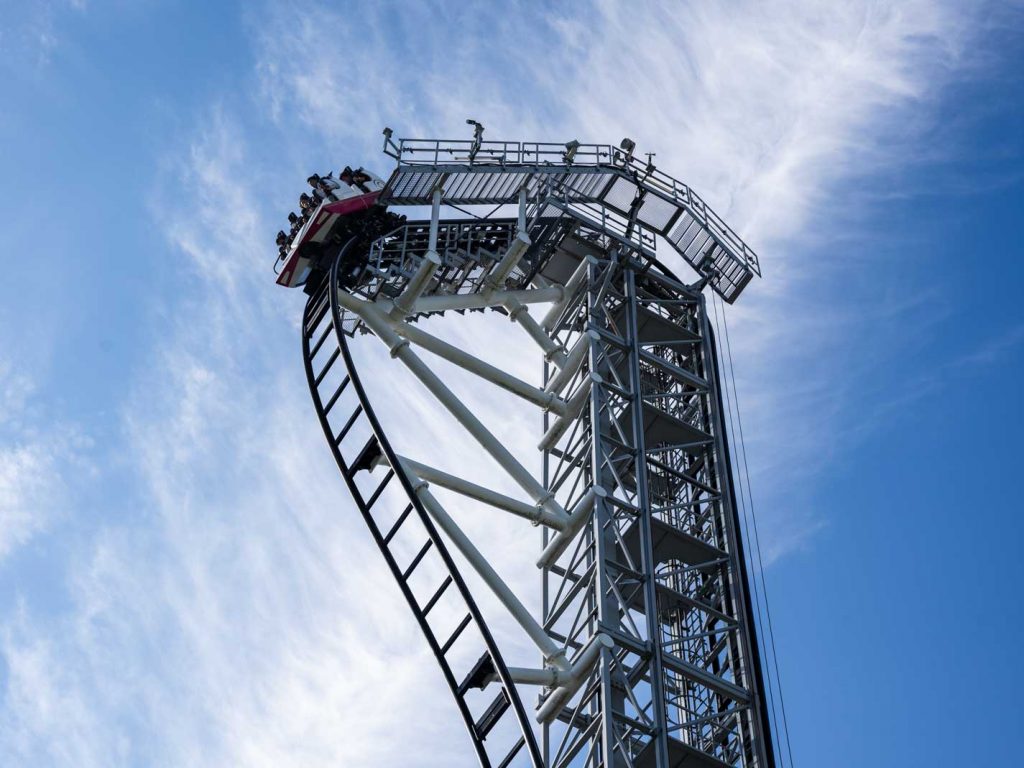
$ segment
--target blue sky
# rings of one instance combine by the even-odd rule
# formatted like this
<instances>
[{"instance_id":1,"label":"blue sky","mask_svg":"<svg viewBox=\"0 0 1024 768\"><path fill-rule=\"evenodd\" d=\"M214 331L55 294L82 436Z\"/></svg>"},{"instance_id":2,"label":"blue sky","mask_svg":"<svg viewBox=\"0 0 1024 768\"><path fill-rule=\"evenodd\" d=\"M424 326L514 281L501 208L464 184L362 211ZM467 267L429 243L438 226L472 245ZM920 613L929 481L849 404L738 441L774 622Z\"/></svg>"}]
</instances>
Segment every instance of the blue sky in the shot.
<instances>
[{"instance_id":1,"label":"blue sky","mask_svg":"<svg viewBox=\"0 0 1024 768\"><path fill-rule=\"evenodd\" d=\"M809 2L511 4L500 12L476 3L222 3L0 2L0 179L6 278L0 286L0 764L33 766L194 765L469 765L471 759L438 675L331 467L305 390L297 338L302 296L272 285L273 237L309 172L358 163L387 172L378 139L385 124L401 135L462 136L467 116L485 123L488 138L613 141L629 134L667 170L692 185L758 250L765 271L728 314L793 750L797 766L1015 764L1022 684L1021 505L1016 485L1021 455L1024 314L1019 296L1024 228L1024 10L1019 2ZM495 557L508 564L537 544L509 542ZM405 718L401 739L388 738L391 718Z\"/></svg>"}]
</instances>

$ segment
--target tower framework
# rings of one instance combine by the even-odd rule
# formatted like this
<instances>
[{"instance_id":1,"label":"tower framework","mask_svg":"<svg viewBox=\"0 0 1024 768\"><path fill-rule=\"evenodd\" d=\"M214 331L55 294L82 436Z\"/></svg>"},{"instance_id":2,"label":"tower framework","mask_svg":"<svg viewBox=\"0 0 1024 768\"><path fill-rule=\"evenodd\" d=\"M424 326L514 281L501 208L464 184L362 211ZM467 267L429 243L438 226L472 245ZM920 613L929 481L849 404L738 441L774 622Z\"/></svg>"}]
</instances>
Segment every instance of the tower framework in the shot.
<instances>
[{"instance_id":1,"label":"tower framework","mask_svg":"<svg viewBox=\"0 0 1024 768\"><path fill-rule=\"evenodd\" d=\"M385 151L398 162L379 199L390 209L424 214L371 241L353 237L326 250L308 283L302 338L306 371L320 423L356 504L440 666L482 765L607 768L767 768L775 765L741 529L732 481L716 352L704 288L732 303L759 268L756 256L686 185L635 159L630 146L468 141L399 140L386 131ZM360 377L350 340L363 333L373 335L458 423L464 439L428 457L404 455L402 435L386 432L376 410L386 383ZM541 528L540 550L531 563L541 575L539 610L525 603L440 496L454 495ZM501 312L522 329L523 354L536 354L539 383L518 378L503 361L488 361L430 331L452 321L471 328L479 313ZM517 398L543 428L530 455L500 439L450 382L452 366ZM519 490L511 496L503 483L458 472L464 445L487 454ZM507 663L508 625L537 649L541 661L529 667ZM693 285L682 282L655 254L659 243L677 254L698 274ZM489 620L497 608L508 621Z\"/></svg>"}]
</instances>

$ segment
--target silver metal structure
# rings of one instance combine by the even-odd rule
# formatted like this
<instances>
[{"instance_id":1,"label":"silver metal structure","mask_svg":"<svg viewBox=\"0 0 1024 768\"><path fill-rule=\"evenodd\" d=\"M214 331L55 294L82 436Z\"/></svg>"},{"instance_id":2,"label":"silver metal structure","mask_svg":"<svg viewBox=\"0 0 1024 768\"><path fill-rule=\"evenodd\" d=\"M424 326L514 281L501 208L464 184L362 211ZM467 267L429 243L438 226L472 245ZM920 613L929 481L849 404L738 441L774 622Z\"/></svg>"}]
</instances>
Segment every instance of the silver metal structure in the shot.
<instances>
[{"instance_id":1,"label":"silver metal structure","mask_svg":"<svg viewBox=\"0 0 1024 768\"><path fill-rule=\"evenodd\" d=\"M425 213L367 244L350 239L311 277L302 333L307 376L321 425L353 497L438 661L483 766L534 766L538 768L772 768L775 760L729 456L714 338L707 314L705 285L732 303L760 268L756 255L691 189L632 155L632 141L622 146L484 142L480 126L471 141L385 140L385 150L397 163L380 200L390 209ZM372 403L399 396L383 382L360 379L349 342L362 333L374 335L464 431L451 439L450 455L410 456L402 453L401 435L386 434ZM523 568L536 568L543 584L539 612L525 603L443 503L435 488L523 520L523 536L541 528L540 550ZM522 329L523 354L535 353L540 380L531 383L432 332L456 312L468 328L477 312L500 312ZM515 453L465 401L430 359L434 357L518 398L541 429L534 454ZM470 582L479 583L540 656L533 666L508 665L503 637L488 624ZM457 453L483 450L520 490L460 473ZM659 243L677 254L698 273L693 285L685 284L655 257Z\"/></svg>"}]
</instances>

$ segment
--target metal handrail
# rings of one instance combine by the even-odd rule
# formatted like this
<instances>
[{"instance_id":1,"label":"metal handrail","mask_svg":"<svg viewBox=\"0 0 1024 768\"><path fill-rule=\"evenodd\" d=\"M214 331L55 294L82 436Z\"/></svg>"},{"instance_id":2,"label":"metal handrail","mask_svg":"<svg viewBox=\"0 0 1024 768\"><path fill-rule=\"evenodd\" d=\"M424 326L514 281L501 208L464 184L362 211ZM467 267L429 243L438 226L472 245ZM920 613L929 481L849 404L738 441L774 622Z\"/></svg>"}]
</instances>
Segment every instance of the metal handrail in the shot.
<instances>
[{"instance_id":1,"label":"metal handrail","mask_svg":"<svg viewBox=\"0 0 1024 768\"><path fill-rule=\"evenodd\" d=\"M628 178L648 191L680 205L692 215L757 275L761 276L759 257L722 218L689 186L660 170L650 162L644 163L632 153L610 144L578 144L570 160L565 144L546 142L486 141L431 139L402 139L397 144L385 144L385 152L398 161L399 166L442 166L448 164L482 166L549 168L562 167L568 170L581 167L604 168Z\"/></svg>"}]
</instances>

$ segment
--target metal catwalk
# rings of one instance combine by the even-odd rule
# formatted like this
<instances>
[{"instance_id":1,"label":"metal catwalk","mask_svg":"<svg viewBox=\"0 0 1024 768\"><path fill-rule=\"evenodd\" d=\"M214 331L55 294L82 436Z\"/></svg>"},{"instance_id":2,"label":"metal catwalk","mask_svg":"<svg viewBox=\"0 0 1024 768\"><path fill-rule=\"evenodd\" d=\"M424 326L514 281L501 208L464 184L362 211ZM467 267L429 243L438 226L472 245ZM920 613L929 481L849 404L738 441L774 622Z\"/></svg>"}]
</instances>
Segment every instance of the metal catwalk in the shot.
<instances>
[{"instance_id":1,"label":"metal catwalk","mask_svg":"<svg viewBox=\"0 0 1024 768\"><path fill-rule=\"evenodd\" d=\"M772 767L775 761L727 445L716 353L703 291L707 286L732 303L759 268L756 256L688 187L634 158L630 141L622 146L469 141L394 141L386 130L385 151L398 162L379 199L389 210L421 215L374 239L352 236L322 254L308 282L302 339L306 373L320 423L346 483L445 676L482 766L659 768ZM371 333L461 427L465 439L451 444L487 453L520 491L512 496L482 478L462 476L456 447L427 456L403 456L401 434L385 434L372 403L389 383L359 376L349 341ZM434 491L470 498L489 514L521 517L524 542L542 529L540 550L521 567L539 570L543 589L540 614L528 608ZM485 312L501 312L522 329L522 355L534 355L543 376L534 384L430 332L456 314L467 327ZM538 424L537 453L515 453L456 391L430 358L439 358L522 401L522 417ZM506 664L505 640L489 627L469 583L482 584L540 657L532 667ZM683 283L655 258L659 242L681 256L696 272L692 285Z\"/></svg>"}]
</instances>

